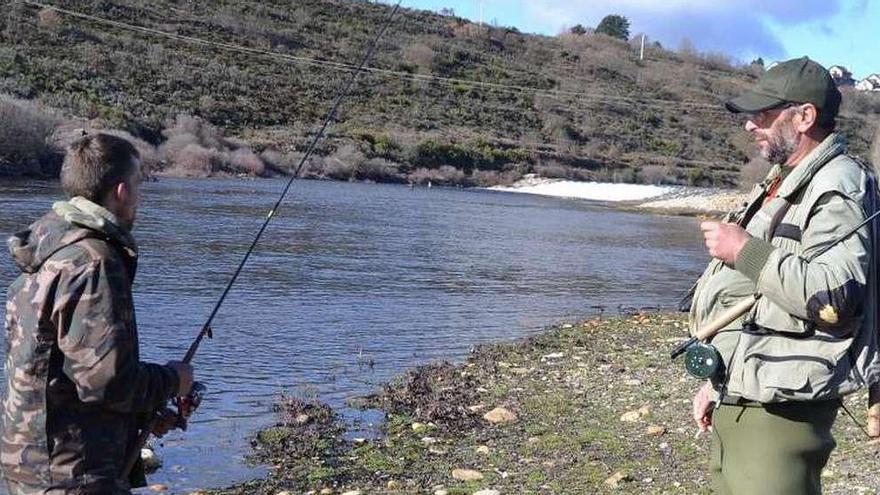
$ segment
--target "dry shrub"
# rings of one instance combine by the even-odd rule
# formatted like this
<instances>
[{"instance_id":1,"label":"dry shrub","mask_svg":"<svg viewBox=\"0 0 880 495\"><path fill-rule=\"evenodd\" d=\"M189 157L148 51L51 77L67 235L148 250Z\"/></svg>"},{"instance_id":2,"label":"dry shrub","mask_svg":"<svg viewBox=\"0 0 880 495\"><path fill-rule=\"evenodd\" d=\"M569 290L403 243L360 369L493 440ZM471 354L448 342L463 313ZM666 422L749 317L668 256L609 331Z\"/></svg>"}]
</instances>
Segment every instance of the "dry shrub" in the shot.
<instances>
[{"instance_id":1,"label":"dry shrub","mask_svg":"<svg viewBox=\"0 0 880 495\"><path fill-rule=\"evenodd\" d=\"M431 47L423 43L413 43L402 50L402 58L404 61L416 66L422 71L429 71L434 61L435 53Z\"/></svg>"},{"instance_id":2,"label":"dry shrub","mask_svg":"<svg viewBox=\"0 0 880 495\"><path fill-rule=\"evenodd\" d=\"M245 174L259 176L267 174L265 162L248 147L246 142L233 138L226 138L218 128L197 117L181 114L168 123L163 133L167 140L158 148L158 156L172 166L167 172L189 176L202 176L220 173Z\"/></svg>"},{"instance_id":3,"label":"dry shrub","mask_svg":"<svg viewBox=\"0 0 880 495\"><path fill-rule=\"evenodd\" d=\"M662 165L648 165L642 168L641 173L642 181L647 184L660 185L675 182L675 178L671 167Z\"/></svg>"},{"instance_id":4,"label":"dry shrub","mask_svg":"<svg viewBox=\"0 0 880 495\"><path fill-rule=\"evenodd\" d=\"M320 160L315 160L315 164L320 166L318 173L320 177L338 180L353 180L357 179L357 173L360 166L367 159L356 147L349 145L341 147L333 154Z\"/></svg>"},{"instance_id":5,"label":"dry shrub","mask_svg":"<svg viewBox=\"0 0 880 495\"><path fill-rule=\"evenodd\" d=\"M0 162L5 162L16 165L19 172L26 173L45 173L44 166L57 161L60 150L51 144L50 139L54 131L61 121L60 117L50 110L31 102L17 100L7 97L0 97Z\"/></svg>"},{"instance_id":6,"label":"dry shrub","mask_svg":"<svg viewBox=\"0 0 880 495\"><path fill-rule=\"evenodd\" d=\"M742 189L748 189L766 178L772 165L766 161L760 158L753 158L751 161L742 167L739 173L739 184Z\"/></svg>"},{"instance_id":7,"label":"dry shrub","mask_svg":"<svg viewBox=\"0 0 880 495\"><path fill-rule=\"evenodd\" d=\"M570 178L571 172L570 167L555 161L548 161L535 166L535 172L539 177L552 179L553 178L566 179Z\"/></svg>"},{"instance_id":8,"label":"dry shrub","mask_svg":"<svg viewBox=\"0 0 880 495\"><path fill-rule=\"evenodd\" d=\"M260 176L265 174L266 168L262 160L249 148L240 148L226 155L226 162L235 169L240 169L251 175Z\"/></svg>"},{"instance_id":9,"label":"dry shrub","mask_svg":"<svg viewBox=\"0 0 880 495\"><path fill-rule=\"evenodd\" d=\"M390 161L382 158L374 158L362 162L358 168L357 173L357 178L361 180L367 180L379 182L397 182L401 180L396 165Z\"/></svg>"},{"instance_id":10,"label":"dry shrub","mask_svg":"<svg viewBox=\"0 0 880 495\"><path fill-rule=\"evenodd\" d=\"M473 39L484 38L488 36L489 30L487 27L472 23L461 23L455 22L448 26L454 37L466 39Z\"/></svg>"},{"instance_id":11,"label":"dry shrub","mask_svg":"<svg viewBox=\"0 0 880 495\"><path fill-rule=\"evenodd\" d=\"M456 185L466 183L466 176L464 172L448 165L444 165L437 169L419 168L409 174L409 178L410 182L418 184L425 184L429 183L441 185Z\"/></svg>"},{"instance_id":12,"label":"dry shrub","mask_svg":"<svg viewBox=\"0 0 880 495\"><path fill-rule=\"evenodd\" d=\"M43 28L54 30L58 28L62 25L63 19L61 15L56 10L46 8L39 11L38 16L38 25Z\"/></svg>"},{"instance_id":13,"label":"dry shrub","mask_svg":"<svg viewBox=\"0 0 880 495\"><path fill-rule=\"evenodd\" d=\"M501 172L494 170L476 170L471 174L471 179L475 185L482 187L489 187L501 185L508 186L513 184L520 179L521 174L513 170Z\"/></svg>"},{"instance_id":14,"label":"dry shrub","mask_svg":"<svg viewBox=\"0 0 880 495\"><path fill-rule=\"evenodd\" d=\"M218 161L216 151L205 148L198 144L193 143L187 145L179 152L174 155L174 167L181 175L189 177L198 177L211 175L214 171Z\"/></svg>"}]
</instances>

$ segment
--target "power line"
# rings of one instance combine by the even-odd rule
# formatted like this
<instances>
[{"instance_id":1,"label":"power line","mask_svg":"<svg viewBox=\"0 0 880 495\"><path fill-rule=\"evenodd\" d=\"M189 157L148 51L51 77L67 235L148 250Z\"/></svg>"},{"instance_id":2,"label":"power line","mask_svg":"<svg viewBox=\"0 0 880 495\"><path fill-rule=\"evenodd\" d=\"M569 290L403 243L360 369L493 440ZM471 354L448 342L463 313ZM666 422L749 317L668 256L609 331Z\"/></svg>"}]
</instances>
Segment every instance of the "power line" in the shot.
<instances>
[{"instance_id":1,"label":"power line","mask_svg":"<svg viewBox=\"0 0 880 495\"><path fill-rule=\"evenodd\" d=\"M275 59L310 66L348 72L359 70L375 74L404 79L416 82L444 85L455 87L467 86L516 94L530 93L536 95L557 98L563 96L586 100L608 100L647 106L682 106L721 112L720 105L688 101L678 101L645 97L634 97L594 93L585 93L563 90L543 89L525 86L478 81L429 75L424 75L373 67L360 68L351 64L286 54L230 43L206 40L198 37L188 36L103 18L31 0L22 0L25 4L35 7L52 10L65 15L125 30L163 37L200 46L209 47Z\"/></svg>"}]
</instances>

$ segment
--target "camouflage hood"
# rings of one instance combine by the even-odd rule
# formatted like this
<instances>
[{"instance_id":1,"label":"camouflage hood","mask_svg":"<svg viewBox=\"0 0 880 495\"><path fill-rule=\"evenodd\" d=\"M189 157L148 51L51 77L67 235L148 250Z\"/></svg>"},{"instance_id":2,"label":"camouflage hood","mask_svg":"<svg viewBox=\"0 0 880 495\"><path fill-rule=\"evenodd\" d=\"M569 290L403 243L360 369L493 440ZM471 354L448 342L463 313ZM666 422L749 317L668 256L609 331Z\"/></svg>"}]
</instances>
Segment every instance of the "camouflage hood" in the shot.
<instances>
[{"instance_id":1,"label":"camouflage hood","mask_svg":"<svg viewBox=\"0 0 880 495\"><path fill-rule=\"evenodd\" d=\"M29 228L10 237L7 242L11 256L23 273L36 273L45 261L58 251L85 238L93 237L105 239L125 250L129 257L136 258L137 254L136 244L130 233L118 225L118 221L114 215L104 208L82 197L75 197L71 200L55 202L53 210L32 224Z\"/></svg>"}]
</instances>

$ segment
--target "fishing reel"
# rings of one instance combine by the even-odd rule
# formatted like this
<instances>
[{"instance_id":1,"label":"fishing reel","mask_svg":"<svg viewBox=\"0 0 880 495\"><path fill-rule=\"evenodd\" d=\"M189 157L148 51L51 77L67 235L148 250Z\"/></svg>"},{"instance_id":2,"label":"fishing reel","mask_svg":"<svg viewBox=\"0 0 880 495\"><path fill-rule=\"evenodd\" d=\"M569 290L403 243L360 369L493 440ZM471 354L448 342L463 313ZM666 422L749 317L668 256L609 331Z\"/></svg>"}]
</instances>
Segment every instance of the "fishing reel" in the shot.
<instances>
[{"instance_id":1,"label":"fishing reel","mask_svg":"<svg viewBox=\"0 0 880 495\"><path fill-rule=\"evenodd\" d=\"M673 349L670 357L674 359L682 354L685 354L685 367L688 373L698 379L710 379L721 375L723 371L723 361L720 353L714 346L701 342L694 337Z\"/></svg>"},{"instance_id":2,"label":"fishing reel","mask_svg":"<svg viewBox=\"0 0 880 495\"><path fill-rule=\"evenodd\" d=\"M207 387L203 383L196 381L193 384L189 393L184 397L178 397L172 400L177 409L176 427L184 431L188 428L188 420L191 416L198 408L203 400L207 392Z\"/></svg>"},{"instance_id":3,"label":"fishing reel","mask_svg":"<svg viewBox=\"0 0 880 495\"><path fill-rule=\"evenodd\" d=\"M700 342L696 342L687 348L685 355L685 367L688 373L698 379L709 379L721 375L723 364L722 358L719 352L714 346Z\"/></svg>"}]
</instances>

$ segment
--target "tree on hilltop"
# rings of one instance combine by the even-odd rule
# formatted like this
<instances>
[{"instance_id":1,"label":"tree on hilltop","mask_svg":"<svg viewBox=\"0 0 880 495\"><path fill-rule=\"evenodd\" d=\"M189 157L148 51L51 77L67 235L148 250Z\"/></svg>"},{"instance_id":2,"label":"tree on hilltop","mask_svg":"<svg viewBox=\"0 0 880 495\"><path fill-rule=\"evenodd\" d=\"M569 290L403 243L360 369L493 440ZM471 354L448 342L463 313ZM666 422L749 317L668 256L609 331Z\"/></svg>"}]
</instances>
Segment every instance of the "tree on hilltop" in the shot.
<instances>
[{"instance_id":1,"label":"tree on hilltop","mask_svg":"<svg viewBox=\"0 0 880 495\"><path fill-rule=\"evenodd\" d=\"M630 21L625 17L620 15L612 14L604 17L596 28L595 32L607 35L616 38L624 40L628 40L630 34L629 30L630 26Z\"/></svg>"},{"instance_id":2,"label":"tree on hilltop","mask_svg":"<svg viewBox=\"0 0 880 495\"><path fill-rule=\"evenodd\" d=\"M576 25L570 29L570 33L576 35L583 35L587 33L586 29L583 25L579 24L578 24Z\"/></svg>"}]
</instances>

